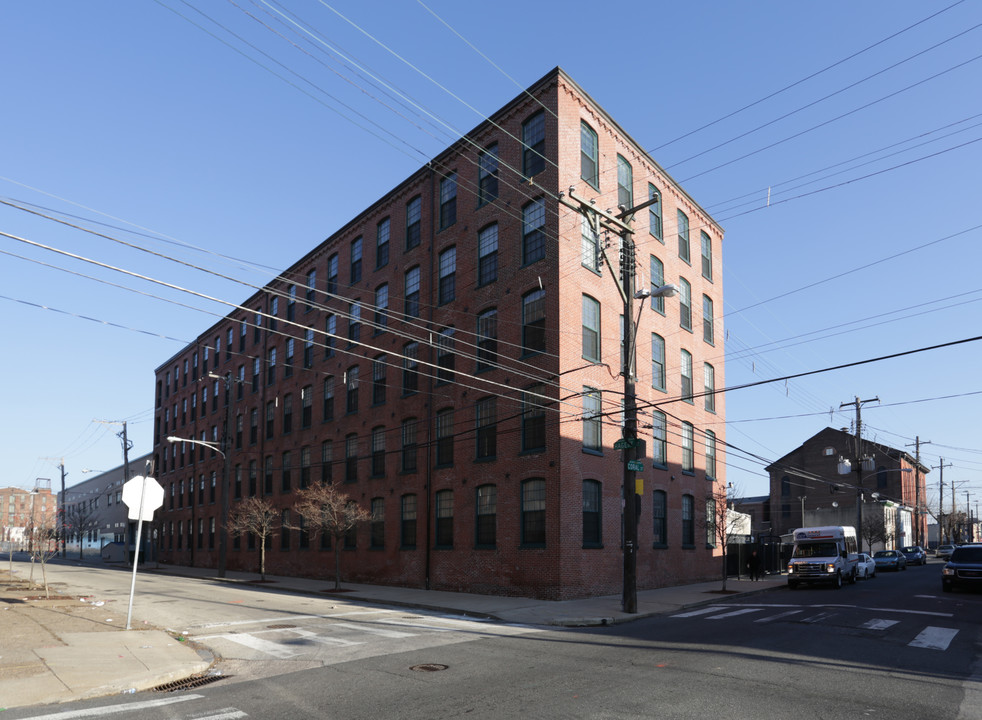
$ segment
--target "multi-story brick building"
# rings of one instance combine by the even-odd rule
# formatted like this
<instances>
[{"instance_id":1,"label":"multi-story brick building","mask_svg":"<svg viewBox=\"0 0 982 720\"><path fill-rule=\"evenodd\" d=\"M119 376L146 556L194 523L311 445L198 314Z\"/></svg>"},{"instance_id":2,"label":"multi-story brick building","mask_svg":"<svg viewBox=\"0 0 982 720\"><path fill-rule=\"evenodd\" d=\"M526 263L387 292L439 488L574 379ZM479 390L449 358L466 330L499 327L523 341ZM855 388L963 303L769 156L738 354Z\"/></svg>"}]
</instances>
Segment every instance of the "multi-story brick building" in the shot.
<instances>
[{"instance_id":1,"label":"multi-story brick building","mask_svg":"<svg viewBox=\"0 0 982 720\"><path fill-rule=\"evenodd\" d=\"M892 528L893 542L897 547L927 542L926 477L930 470L907 452L864 439L857 451L855 436L845 429L825 428L766 468L770 478L770 494L759 515L754 513L754 532L785 535L808 523L808 517L822 517L830 519L818 524L839 524L856 526L858 517L857 502L864 503L864 517L884 516L878 506L887 503L903 508L905 521ZM740 505L741 510L750 511L747 507Z\"/></svg>"},{"instance_id":2,"label":"multi-story brick building","mask_svg":"<svg viewBox=\"0 0 982 720\"><path fill-rule=\"evenodd\" d=\"M34 490L26 490L14 487L0 488L0 539L3 549L26 550L30 548L32 528L52 530L55 526L57 515L56 498L52 495L49 479L39 479Z\"/></svg>"},{"instance_id":3,"label":"multi-story brick building","mask_svg":"<svg viewBox=\"0 0 982 720\"><path fill-rule=\"evenodd\" d=\"M561 599L619 592L622 580L622 453L612 445L621 437L623 302L616 283L618 237L596 237L578 214L559 203L559 193L571 187L601 207L633 207L656 195L660 202L637 213L633 227L642 287L676 284L679 298L645 300L637 315L637 388L640 430L644 437L637 583L641 589L715 577L720 564L706 520L708 508L724 487L723 448L723 330L713 308L722 308L721 229L638 144L563 71L555 69L352 220L157 369L155 454L158 477L166 489L160 552L163 560L215 567L218 561L223 467L221 455L200 444L168 443L167 436L219 443L227 419L231 503L252 494L270 498L289 525L298 522L292 507L298 490L313 482L335 481L372 514L373 521L349 536L342 557L345 580ZM267 558L267 572L332 577L334 564L324 542L284 529L274 536ZM229 540L227 567L253 569L259 565L254 538Z\"/></svg>"}]
</instances>

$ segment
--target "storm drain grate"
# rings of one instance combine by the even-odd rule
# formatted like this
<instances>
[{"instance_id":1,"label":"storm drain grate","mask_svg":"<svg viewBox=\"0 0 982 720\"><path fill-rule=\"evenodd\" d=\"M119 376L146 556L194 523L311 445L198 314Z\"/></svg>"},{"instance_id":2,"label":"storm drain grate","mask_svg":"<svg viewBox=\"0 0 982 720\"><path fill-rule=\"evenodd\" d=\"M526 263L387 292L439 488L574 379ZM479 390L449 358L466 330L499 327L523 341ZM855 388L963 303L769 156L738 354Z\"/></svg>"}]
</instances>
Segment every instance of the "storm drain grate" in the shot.
<instances>
[{"instance_id":1,"label":"storm drain grate","mask_svg":"<svg viewBox=\"0 0 982 720\"><path fill-rule=\"evenodd\" d=\"M429 663L431 664L422 664L411 666L410 669L419 672L434 672L448 669L448 665Z\"/></svg>"},{"instance_id":2,"label":"storm drain grate","mask_svg":"<svg viewBox=\"0 0 982 720\"><path fill-rule=\"evenodd\" d=\"M232 676L224 675L206 675L187 678L183 680L168 683L151 688L150 692L174 692L197 688Z\"/></svg>"}]
</instances>

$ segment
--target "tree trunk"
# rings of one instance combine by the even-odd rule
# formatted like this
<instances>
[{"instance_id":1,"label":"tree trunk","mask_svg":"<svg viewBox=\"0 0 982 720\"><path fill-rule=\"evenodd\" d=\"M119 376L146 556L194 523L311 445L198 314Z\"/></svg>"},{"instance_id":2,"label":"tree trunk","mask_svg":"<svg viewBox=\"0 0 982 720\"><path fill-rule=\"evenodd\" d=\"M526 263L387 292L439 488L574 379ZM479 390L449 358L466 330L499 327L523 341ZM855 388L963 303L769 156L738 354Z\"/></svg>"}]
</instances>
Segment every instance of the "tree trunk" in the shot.
<instances>
[{"instance_id":1,"label":"tree trunk","mask_svg":"<svg viewBox=\"0 0 982 720\"><path fill-rule=\"evenodd\" d=\"M340 543L341 541L339 537L335 537L334 545L335 553L335 590L340 590L341 585L340 578Z\"/></svg>"},{"instance_id":2,"label":"tree trunk","mask_svg":"<svg viewBox=\"0 0 982 720\"><path fill-rule=\"evenodd\" d=\"M724 542L723 546L722 559L722 591L725 592L727 583L727 559L726 546Z\"/></svg>"},{"instance_id":3,"label":"tree trunk","mask_svg":"<svg viewBox=\"0 0 982 720\"><path fill-rule=\"evenodd\" d=\"M266 577L265 574L265 553L266 537L261 535L260 540L261 544L260 553L260 569L261 581L265 582Z\"/></svg>"}]
</instances>

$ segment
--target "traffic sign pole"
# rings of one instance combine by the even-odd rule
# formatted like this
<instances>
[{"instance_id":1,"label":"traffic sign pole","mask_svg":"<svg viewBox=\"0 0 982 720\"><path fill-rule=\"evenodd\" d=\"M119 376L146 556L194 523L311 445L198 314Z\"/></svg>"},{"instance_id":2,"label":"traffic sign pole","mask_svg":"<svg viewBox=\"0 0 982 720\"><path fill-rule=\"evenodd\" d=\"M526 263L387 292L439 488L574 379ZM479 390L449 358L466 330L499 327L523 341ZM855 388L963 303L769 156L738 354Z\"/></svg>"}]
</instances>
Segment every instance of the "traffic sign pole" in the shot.
<instances>
[{"instance_id":1,"label":"traffic sign pole","mask_svg":"<svg viewBox=\"0 0 982 720\"><path fill-rule=\"evenodd\" d=\"M131 520L136 518L138 522L131 583L126 625L126 630L130 629L137 571L142 537L142 526L145 514L151 519L154 511L163 505L164 490L154 478L138 476L129 480L123 485L122 498L129 510L128 515Z\"/></svg>"}]
</instances>

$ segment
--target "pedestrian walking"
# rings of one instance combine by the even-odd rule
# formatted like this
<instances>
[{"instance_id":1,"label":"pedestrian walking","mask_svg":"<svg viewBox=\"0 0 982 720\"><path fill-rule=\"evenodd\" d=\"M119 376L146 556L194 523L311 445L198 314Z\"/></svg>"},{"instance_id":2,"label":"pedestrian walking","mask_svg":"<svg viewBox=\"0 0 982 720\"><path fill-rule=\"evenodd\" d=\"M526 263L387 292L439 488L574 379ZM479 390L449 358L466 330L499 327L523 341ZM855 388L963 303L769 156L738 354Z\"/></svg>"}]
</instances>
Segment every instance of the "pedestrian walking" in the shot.
<instances>
[{"instance_id":1,"label":"pedestrian walking","mask_svg":"<svg viewBox=\"0 0 982 720\"><path fill-rule=\"evenodd\" d=\"M751 581L756 581L760 580L760 559L756 550L754 550L748 560L747 566Z\"/></svg>"}]
</instances>

